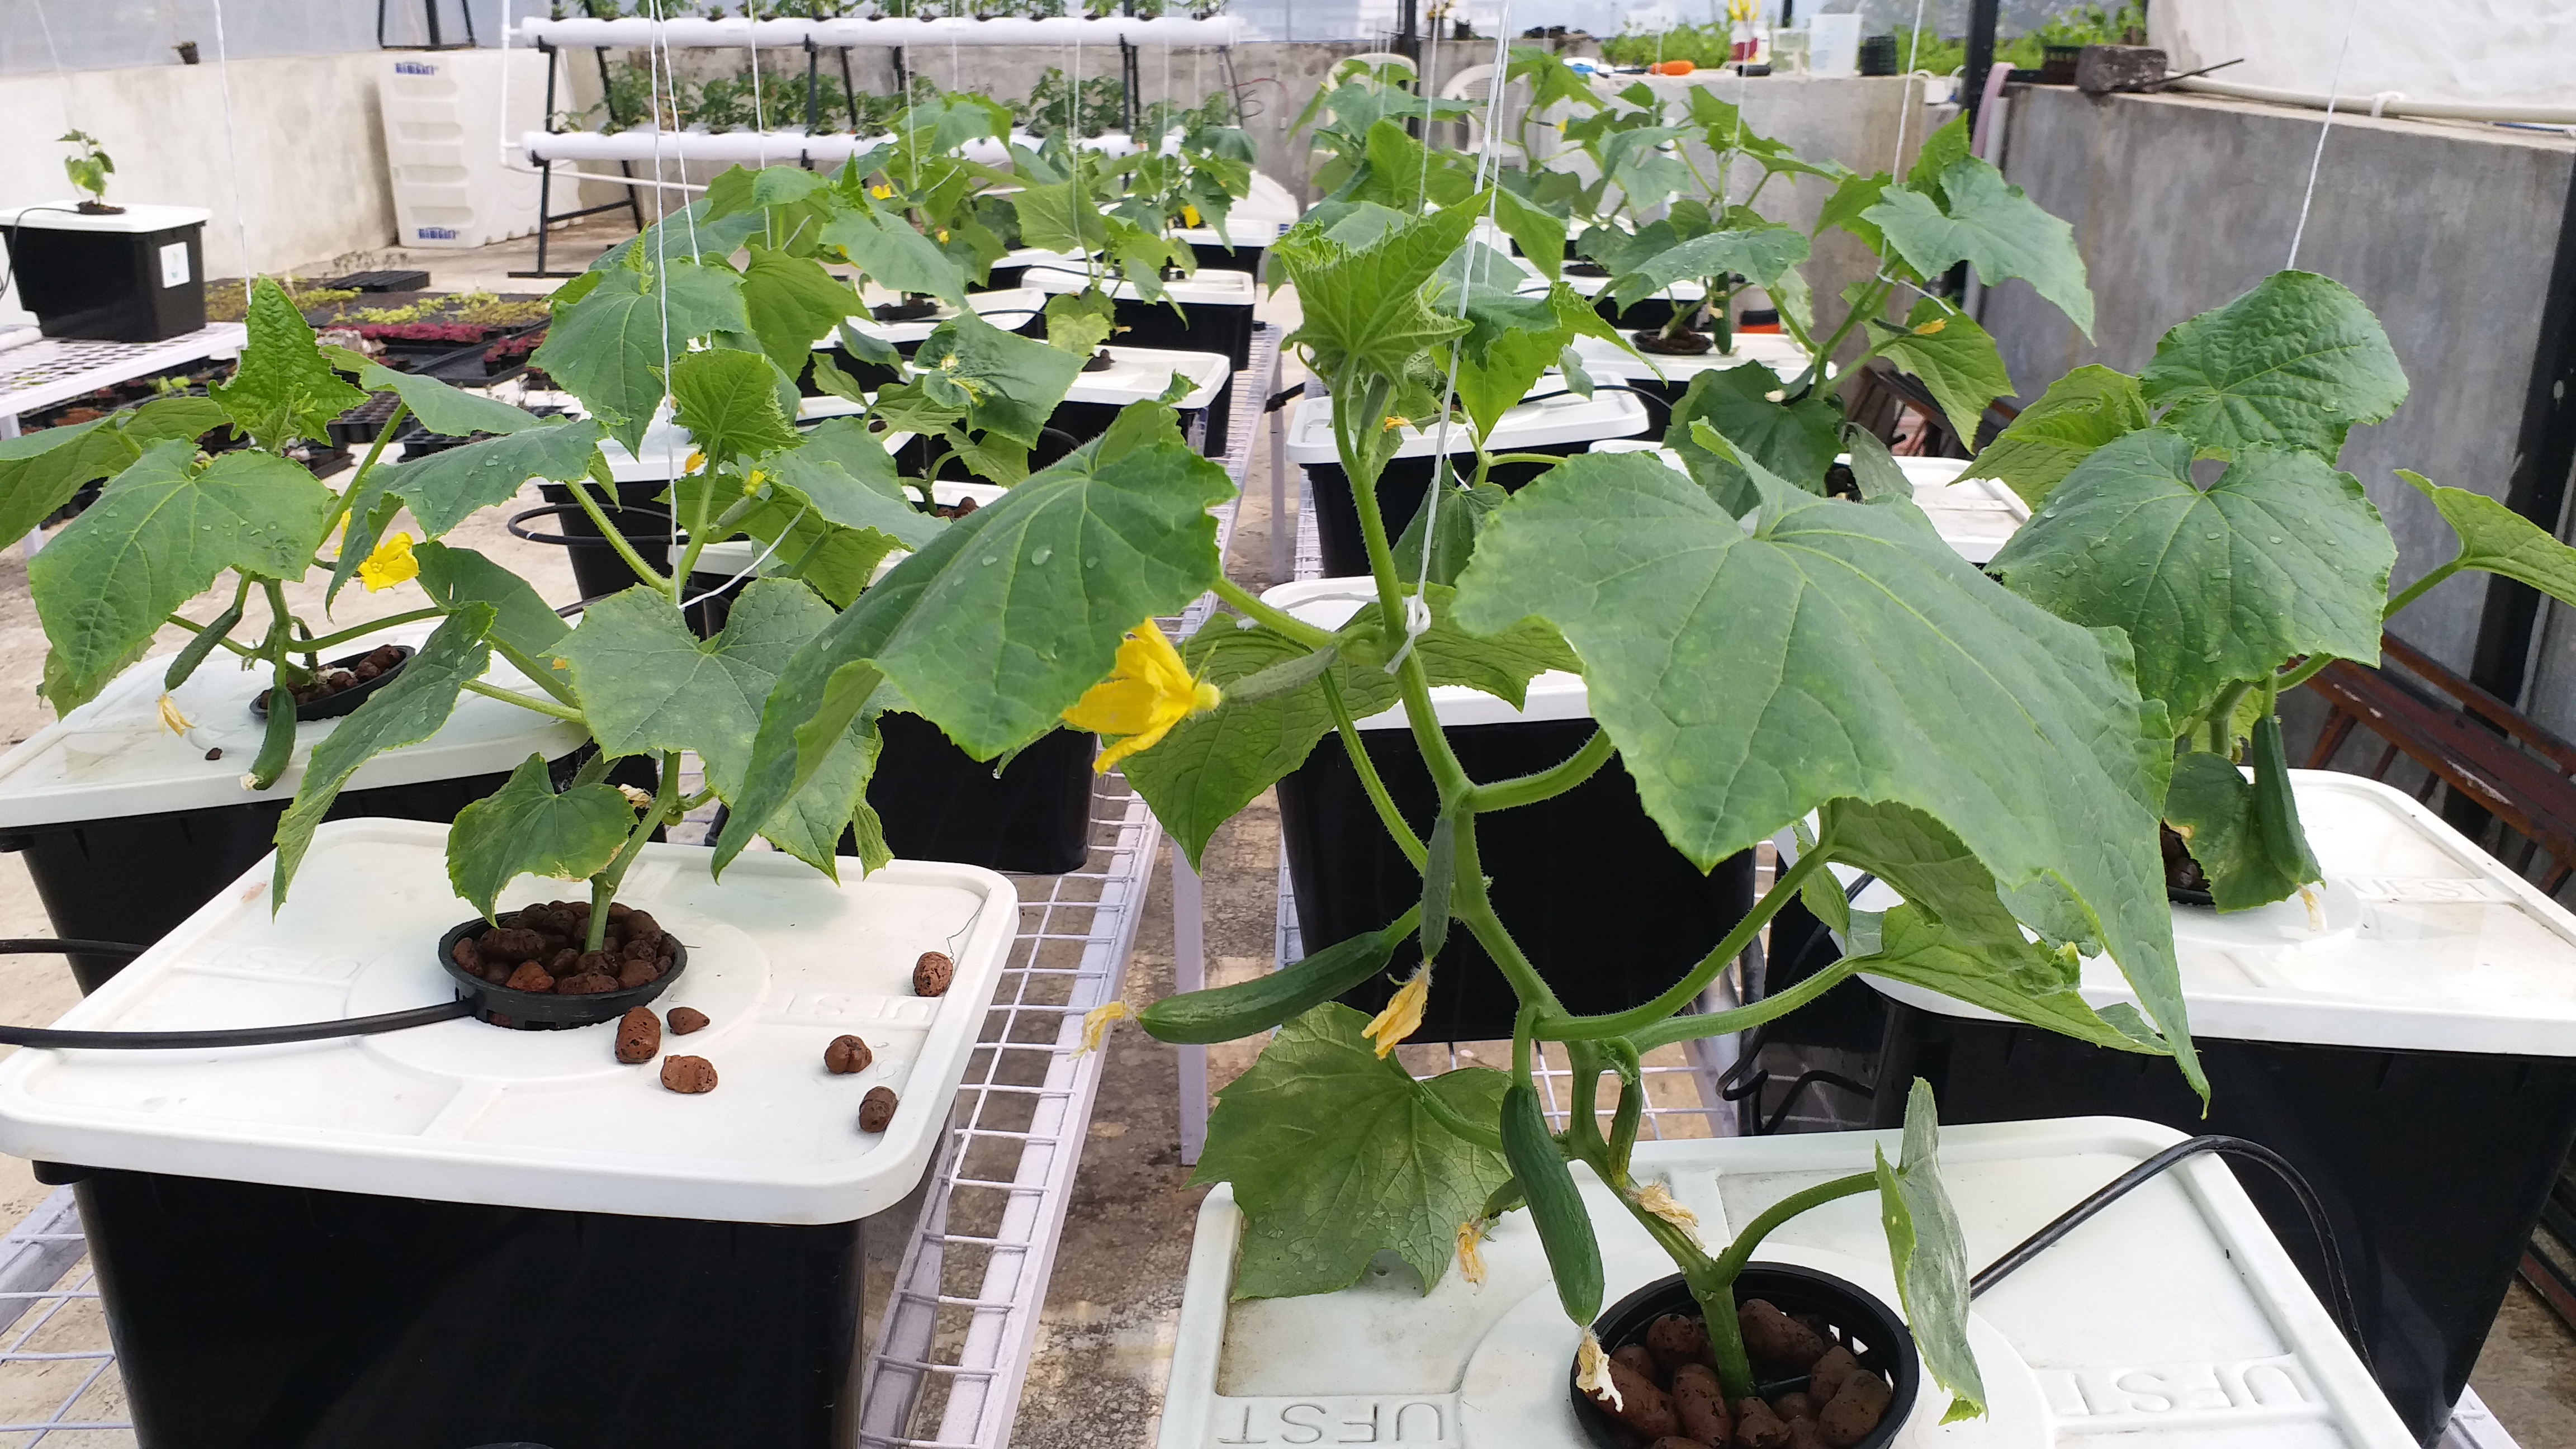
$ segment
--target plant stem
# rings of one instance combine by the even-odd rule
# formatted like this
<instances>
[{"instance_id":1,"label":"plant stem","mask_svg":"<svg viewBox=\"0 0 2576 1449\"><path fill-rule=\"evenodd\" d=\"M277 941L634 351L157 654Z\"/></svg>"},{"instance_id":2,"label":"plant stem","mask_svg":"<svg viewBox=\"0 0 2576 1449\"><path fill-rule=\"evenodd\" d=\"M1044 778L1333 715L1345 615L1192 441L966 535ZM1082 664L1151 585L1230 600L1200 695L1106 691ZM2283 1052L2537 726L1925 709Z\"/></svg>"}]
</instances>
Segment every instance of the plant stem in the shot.
<instances>
[{"instance_id":1,"label":"plant stem","mask_svg":"<svg viewBox=\"0 0 2576 1449\"><path fill-rule=\"evenodd\" d=\"M711 461L696 490L682 553L667 582L671 598L675 608L684 602L686 581L692 572L697 558L708 540L710 532L707 507L717 473ZM679 484L674 483L674 503L678 501Z\"/></svg>"},{"instance_id":2,"label":"plant stem","mask_svg":"<svg viewBox=\"0 0 2576 1449\"><path fill-rule=\"evenodd\" d=\"M1642 1117L1644 1094L1639 1054L1632 1045L1622 1039L1613 1039L1603 1044L1621 1083L1620 1097L1615 1110L1609 1142L1609 1159L1616 1175L1612 1180L1615 1190L1625 1191L1630 1180L1630 1166L1635 1139Z\"/></svg>"},{"instance_id":3,"label":"plant stem","mask_svg":"<svg viewBox=\"0 0 2576 1449\"><path fill-rule=\"evenodd\" d=\"M1492 1125L1479 1125L1469 1120L1424 1082L1414 1082L1415 1087L1428 1114L1446 1130L1462 1140L1498 1153L1504 1150L1498 1128Z\"/></svg>"},{"instance_id":4,"label":"plant stem","mask_svg":"<svg viewBox=\"0 0 2576 1449\"><path fill-rule=\"evenodd\" d=\"M1851 957L1837 961L1788 988L1725 1012L1675 1015L1623 1037L1642 1053L1682 1041L1733 1034L1775 1019L1816 998L1860 969Z\"/></svg>"},{"instance_id":5,"label":"plant stem","mask_svg":"<svg viewBox=\"0 0 2576 1449\"><path fill-rule=\"evenodd\" d=\"M2383 621L2392 618L2422 595L2460 570L2462 564L2456 558L2431 570L2388 601L2383 610Z\"/></svg>"},{"instance_id":6,"label":"plant stem","mask_svg":"<svg viewBox=\"0 0 2576 1449\"><path fill-rule=\"evenodd\" d=\"M259 651L253 647L240 644L228 637L217 639L217 645L241 657L250 658L260 657ZM165 622L181 627L192 633L203 633L207 626L199 624L175 613L167 616Z\"/></svg>"},{"instance_id":7,"label":"plant stem","mask_svg":"<svg viewBox=\"0 0 2576 1449\"><path fill-rule=\"evenodd\" d=\"M1340 695L1339 687L1329 670L1319 677L1327 706L1334 719L1337 732L1363 788L1383 824L1417 872L1425 867L1428 849L1399 812L1374 765Z\"/></svg>"},{"instance_id":8,"label":"plant stem","mask_svg":"<svg viewBox=\"0 0 2576 1449\"><path fill-rule=\"evenodd\" d=\"M1788 389L1793 396L1801 396L1822 379L1824 365L1854 327L1866 317L1882 310L1887 296L1893 288L1888 284L1874 282L1871 288L1858 303L1854 304L1836 330L1821 347L1813 350L1809 366Z\"/></svg>"},{"instance_id":9,"label":"plant stem","mask_svg":"<svg viewBox=\"0 0 2576 1449\"><path fill-rule=\"evenodd\" d=\"M388 443L409 416L407 406L398 396L396 403L348 485L337 498L322 527L321 536L327 538L333 528L353 505L368 474L376 464Z\"/></svg>"},{"instance_id":10,"label":"plant stem","mask_svg":"<svg viewBox=\"0 0 2576 1449\"><path fill-rule=\"evenodd\" d=\"M567 486L586 515L598 527L613 550L637 573L639 580L653 585L657 590L668 592L674 587L671 581L645 562L626 538L606 516L589 491L587 478L566 479Z\"/></svg>"},{"instance_id":11,"label":"plant stem","mask_svg":"<svg viewBox=\"0 0 2576 1449\"><path fill-rule=\"evenodd\" d=\"M493 685L479 679L464 681L461 687L468 692L503 701L556 719L587 725L586 717L579 709Z\"/></svg>"},{"instance_id":12,"label":"plant stem","mask_svg":"<svg viewBox=\"0 0 2576 1449\"><path fill-rule=\"evenodd\" d=\"M1307 623L1268 604L1229 579L1220 577L1212 588L1217 596L1249 618L1274 632L1310 648L1319 650L1332 644L1336 637L1329 631Z\"/></svg>"},{"instance_id":13,"label":"plant stem","mask_svg":"<svg viewBox=\"0 0 2576 1449\"><path fill-rule=\"evenodd\" d=\"M1745 1227L1714 1264L1714 1273L1721 1281L1732 1283L1765 1237L1785 1222L1825 1203L1878 1188L1877 1174L1870 1172L1839 1178L1796 1192L1767 1208Z\"/></svg>"},{"instance_id":14,"label":"plant stem","mask_svg":"<svg viewBox=\"0 0 2576 1449\"><path fill-rule=\"evenodd\" d=\"M1537 1027L1539 1036L1562 1041L1595 1040L1644 1032L1688 1007L1770 918L1783 908L1809 876L1824 868L1828 855L1823 841L1792 864L1728 935L1678 983L1649 1003L1621 1012L1579 1017L1551 1015L1542 1018Z\"/></svg>"},{"instance_id":15,"label":"plant stem","mask_svg":"<svg viewBox=\"0 0 2576 1449\"><path fill-rule=\"evenodd\" d=\"M2296 668L2281 675L2276 688L2282 690L2293 688L2304 683L2332 662L2332 656L2316 653Z\"/></svg>"},{"instance_id":16,"label":"plant stem","mask_svg":"<svg viewBox=\"0 0 2576 1449\"><path fill-rule=\"evenodd\" d=\"M369 633L405 624L444 616L444 610L433 607L408 612L359 624L330 635L304 641L308 651L317 653L351 641Z\"/></svg>"},{"instance_id":17,"label":"plant stem","mask_svg":"<svg viewBox=\"0 0 2576 1449\"><path fill-rule=\"evenodd\" d=\"M1481 863L1475 818L1471 813L1458 821L1454 837L1456 872L1452 889L1451 912L1453 923L1465 925L1511 983L1536 1036L1535 1024L1542 1015L1561 1015L1563 1006L1500 920L1493 907Z\"/></svg>"},{"instance_id":18,"label":"plant stem","mask_svg":"<svg viewBox=\"0 0 2576 1449\"><path fill-rule=\"evenodd\" d=\"M602 948L610 907L619 886L654 830L659 828L675 798L680 764L679 752L665 752L653 802L641 813L629 836L609 865L592 878L592 910L586 929L585 952L595 952Z\"/></svg>"},{"instance_id":19,"label":"plant stem","mask_svg":"<svg viewBox=\"0 0 2576 1449\"><path fill-rule=\"evenodd\" d=\"M2206 746L2209 752L2224 757L2232 756L2232 720L2236 709L2251 685L2251 681L2236 681L2225 687L2204 716Z\"/></svg>"},{"instance_id":20,"label":"plant stem","mask_svg":"<svg viewBox=\"0 0 2576 1449\"><path fill-rule=\"evenodd\" d=\"M1470 810L1481 813L1521 807L1557 797L1580 785L1611 759L1617 750L1605 730L1597 730L1573 756L1549 769L1511 779L1474 786L1467 801Z\"/></svg>"}]
</instances>

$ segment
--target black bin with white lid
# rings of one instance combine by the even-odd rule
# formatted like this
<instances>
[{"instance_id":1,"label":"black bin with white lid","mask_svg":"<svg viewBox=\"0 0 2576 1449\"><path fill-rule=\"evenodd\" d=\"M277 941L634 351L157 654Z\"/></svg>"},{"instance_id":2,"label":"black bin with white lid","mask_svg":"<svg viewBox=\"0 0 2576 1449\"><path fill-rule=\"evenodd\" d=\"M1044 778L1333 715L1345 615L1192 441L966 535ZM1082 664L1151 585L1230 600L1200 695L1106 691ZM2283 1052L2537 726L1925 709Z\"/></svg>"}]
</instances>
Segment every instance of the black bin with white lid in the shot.
<instances>
[{"instance_id":1,"label":"black bin with white lid","mask_svg":"<svg viewBox=\"0 0 2576 1449\"><path fill-rule=\"evenodd\" d=\"M2242 1136L2281 1152L2318 1192L2336 1235L2379 1385L2422 1444L2440 1439L2576 1135L2576 918L2405 794L2363 776L2293 770L2294 792L2325 882L2307 895L2238 914L2175 904L2176 941L2190 1026L2213 1090L2206 1115L2169 1060L2106 1050L2016 1024L1922 989L1865 977L1891 1007L1878 1068L1878 1118L1900 1117L1904 1082L1921 1075L1937 1090L1945 1122L2119 1113L2190 1131ZM2313 1284L2325 1279L2303 1211L2264 1174L2246 1186ZM2112 965L2087 959L2081 992L2096 1007L2133 999ZM1855 905L1883 910L1894 898L1873 884Z\"/></svg>"},{"instance_id":2,"label":"black bin with white lid","mask_svg":"<svg viewBox=\"0 0 2576 1449\"><path fill-rule=\"evenodd\" d=\"M1753 902L1753 856L1739 852L1704 874L1673 848L1647 814L1627 773L1613 762L1563 796L1477 819L1480 848L1506 926L1569 1011L1586 1015L1641 1005L1674 984L1740 921ZM1421 899L1420 875L1387 835L1337 735L1327 735L1278 786L1282 841L1306 954L1384 925ZM1492 780L1534 773L1574 755L1595 730L1581 677L1549 670L1531 681L1522 708L1465 686L1436 686L1431 693L1447 739L1473 779ZM1508 982L1471 935L1454 929L1437 965L1419 1040L1471 1041L1510 1037L1517 1002ZM1358 722L1362 742L1395 803L1419 833L1428 833L1436 813L1436 792L1400 706ZM1338 627L1376 596L1371 579L1358 577L1298 581L1268 590L1264 600L1320 627ZM1341 998L1370 1013L1384 1006L1395 983L1382 975Z\"/></svg>"},{"instance_id":3,"label":"black bin with white lid","mask_svg":"<svg viewBox=\"0 0 2576 1449\"><path fill-rule=\"evenodd\" d=\"M202 231L212 213L197 207L134 205L110 211L83 211L79 202L67 200L0 210L0 238L5 238L16 290L45 336L132 342L160 341L198 331L206 325Z\"/></svg>"}]
</instances>

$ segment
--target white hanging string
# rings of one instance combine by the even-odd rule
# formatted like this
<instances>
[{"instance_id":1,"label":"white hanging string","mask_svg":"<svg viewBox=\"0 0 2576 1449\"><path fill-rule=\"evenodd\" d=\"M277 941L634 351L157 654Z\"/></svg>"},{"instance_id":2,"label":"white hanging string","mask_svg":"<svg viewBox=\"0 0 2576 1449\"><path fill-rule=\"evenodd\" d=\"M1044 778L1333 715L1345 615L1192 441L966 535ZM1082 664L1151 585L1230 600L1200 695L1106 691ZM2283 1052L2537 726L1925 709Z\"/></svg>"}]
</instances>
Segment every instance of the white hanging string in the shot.
<instances>
[{"instance_id":1,"label":"white hanging string","mask_svg":"<svg viewBox=\"0 0 2576 1449\"><path fill-rule=\"evenodd\" d=\"M224 117L235 227L243 272L242 281L246 319L252 294L253 279L256 269L253 265L242 198L238 148L229 81L228 52L222 0L214 0L213 6L221 101Z\"/></svg>"},{"instance_id":2,"label":"white hanging string","mask_svg":"<svg viewBox=\"0 0 2576 1449\"><path fill-rule=\"evenodd\" d=\"M1923 22L1924 0L1917 0L1907 66L1906 85L1899 98L1899 114L1895 146L1890 172L1892 178L1900 178L1903 171L1904 149L1908 121L1915 96L1921 89L1913 73L1919 60L1921 31Z\"/></svg>"},{"instance_id":3,"label":"white hanging string","mask_svg":"<svg viewBox=\"0 0 2576 1449\"><path fill-rule=\"evenodd\" d=\"M64 121L64 130L68 132L78 129L74 120L71 83L61 61L42 0L30 0L39 22L50 62L58 84Z\"/></svg>"},{"instance_id":4,"label":"white hanging string","mask_svg":"<svg viewBox=\"0 0 2576 1449\"><path fill-rule=\"evenodd\" d=\"M751 77L756 157L762 169L768 166L766 148L769 131L764 105L757 35L758 29L757 0L746 0L743 13L746 24Z\"/></svg>"},{"instance_id":5,"label":"white hanging string","mask_svg":"<svg viewBox=\"0 0 2576 1449\"><path fill-rule=\"evenodd\" d=\"M1424 504L1422 541L1414 591L1405 597L1404 642L1385 666L1387 673L1394 674L1433 620L1424 594L1437 530L1439 505L1447 484L1461 340L1452 339L1434 448L1431 481ZM1496 50L1489 87L1483 139L1475 176L1477 190L1493 187L1484 224L1491 228L1498 210L1501 127L1496 123L1503 107L1508 65L1510 0L1503 0L1496 26ZM1464 319L1480 259L1471 250L1469 266L1463 272L1457 305L1459 318Z\"/></svg>"},{"instance_id":6,"label":"white hanging string","mask_svg":"<svg viewBox=\"0 0 2576 1449\"><path fill-rule=\"evenodd\" d=\"M2294 233L2284 269L2295 269L2321 168L2322 154L2335 112L2341 76L2360 0L2352 0L2347 9L2346 23L2335 66L2327 91L2327 102L2311 163Z\"/></svg>"}]
</instances>

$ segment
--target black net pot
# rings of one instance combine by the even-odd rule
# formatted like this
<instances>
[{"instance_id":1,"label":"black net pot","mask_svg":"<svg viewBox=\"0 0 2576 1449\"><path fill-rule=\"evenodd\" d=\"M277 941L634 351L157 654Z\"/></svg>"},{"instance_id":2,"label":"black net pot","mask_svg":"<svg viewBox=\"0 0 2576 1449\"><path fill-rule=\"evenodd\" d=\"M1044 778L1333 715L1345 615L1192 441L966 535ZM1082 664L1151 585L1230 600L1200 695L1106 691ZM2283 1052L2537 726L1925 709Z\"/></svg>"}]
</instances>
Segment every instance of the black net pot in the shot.
<instances>
[{"instance_id":1,"label":"black net pot","mask_svg":"<svg viewBox=\"0 0 2576 1449\"><path fill-rule=\"evenodd\" d=\"M465 969L454 961L453 950L459 941L492 928L490 923L476 916L448 930L437 944L439 963L455 986L457 998L472 1003L477 1020L515 1030L560 1030L616 1021L630 1009L653 1002L674 984L687 966L688 950L674 935L669 937L675 949L671 963L657 978L634 987L613 991L571 995L513 990Z\"/></svg>"}]
</instances>

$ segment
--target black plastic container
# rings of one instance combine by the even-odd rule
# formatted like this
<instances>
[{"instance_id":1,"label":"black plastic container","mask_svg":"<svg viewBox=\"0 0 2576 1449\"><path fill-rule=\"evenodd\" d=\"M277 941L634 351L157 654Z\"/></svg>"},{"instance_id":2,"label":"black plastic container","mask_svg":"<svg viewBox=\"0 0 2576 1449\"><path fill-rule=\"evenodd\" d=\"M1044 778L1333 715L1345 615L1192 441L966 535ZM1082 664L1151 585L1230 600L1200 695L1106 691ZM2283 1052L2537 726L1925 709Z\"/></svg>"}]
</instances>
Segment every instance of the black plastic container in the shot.
<instances>
[{"instance_id":1,"label":"black plastic container","mask_svg":"<svg viewBox=\"0 0 2576 1449\"><path fill-rule=\"evenodd\" d=\"M44 336L137 342L159 341L197 331L206 326L201 222L150 231L91 230L47 223L71 220L66 213L30 210L18 226L1 226L21 303L37 315Z\"/></svg>"},{"instance_id":2,"label":"black plastic container","mask_svg":"<svg viewBox=\"0 0 2576 1449\"><path fill-rule=\"evenodd\" d=\"M2471 1371L2576 1133L2576 1060L2195 1038L2212 1089L2207 1117L2169 1059L2109 1051L2033 1028L1948 1017L1891 1001L1878 1074L1877 1125L1900 1125L1907 1082L1920 1075L1936 1090L1944 1123L2103 1115L2146 1118L2188 1133L2239 1135L2287 1157L2320 1196L2339 1244L2375 1377L2399 1415L2426 1446L2438 1440ZM2240 1182L2319 1296L2331 1301L2312 1229L2296 1202L2269 1173L2247 1173Z\"/></svg>"},{"instance_id":3,"label":"black plastic container","mask_svg":"<svg viewBox=\"0 0 2576 1449\"><path fill-rule=\"evenodd\" d=\"M473 1004L476 1020L513 1030L554 1030L571 1029L616 1021L634 1007L647 1005L668 990L687 967L687 945L671 937L675 949L671 964L652 981L615 991L566 996L515 990L491 982L457 964L453 955L458 942L469 936L480 936L492 926L478 915L446 931L437 945L437 960L455 988L458 999Z\"/></svg>"},{"instance_id":4,"label":"black plastic container","mask_svg":"<svg viewBox=\"0 0 2576 1449\"><path fill-rule=\"evenodd\" d=\"M1364 575L1369 572L1364 539L1348 476L1336 460L1303 464L1312 493L1325 575L1336 577ZM1376 493L1389 543L1401 537L1419 508L1433 473L1434 456L1425 454L1388 460L1380 475ZM1486 477L1508 492L1517 489L1544 471L1542 464L1510 463L1494 465ZM1586 451L1594 440L1512 445L1508 451L1565 457ZM1472 450L1452 455L1453 475L1472 478L1476 458Z\"/></svg>"},{"instance_id":5,"label":"black plastic container","mask_svg":"<svg viewBox=\"0 0 2576 1449\"><path fill-rule=\"evenodd\" d=\"M515 516L509 521L513 534L531 541L558 542L569 548L574 579L585 601L616 593L642 582L575 499L568 485L541 481L540 494L550 507ZM599 498L594 484L591 491L610 521L648 563L666 563L674 534L672 514L668 503L656 501L671 488L670 480L644 480L618 483L613 506ZM521 529L522 521L543 514L556 520L561 532L551 536Z\"/></svg>"},{"instance_id":6,"label":"black plastic container","mask_svg":"<svg viewBox=\"0 0 2576 1449\"><path fill-rule=\"evenodd\" d=\"M1223 458L1227 445L1228 427L1235 384L1231 374L1204 407L1178 409L1177 424L1183 435L1207 457ZM1049 426L1079 441L1089 441L1105 432L1125 406L1119 403L1063 402L1050 417Z\"/></svg>"},{"instance_id":7,"label":"black plastic container","mask_svg":"<svg viewBox=\"0 0 2576 1449\"><path fill-rule=\"evenodd\" d=\"M1742 1269L1733 1286L1737 1303L1761 1298L1788 1315L1820 1314L1832 1328L1831 1341L1850 1350L1862 1366L1890 1384L1891 1400L1878 1426L1853 1444L1850 1449L1882 1449L1900 1433L1919 1393L1921 1370L1909 1329L1887 1304L1839 1277L1799 1266L1756 1261ZM1641 1287L1602 1313L1593 1330L1606 1353L1643 1340L1647 1328L1667 1314L1699 1319L1704 1312L1678 1273ZM1576 1383L1580 1364L1568 1365L1567 1384L1575 1415L1595 1449L1628 1449L1633 1443Z\"/></svg>"},{"instance_id":8,"label":"black plastic container","mask_svg":"<svg viewBox=\"0 0 2576 1449\"><path fill-rule=\"evenodd\" d=\"M1029 745L996 774L995 762L976 762L924 717L891 711L879 717L882 750L866 791L869 804L878 812L888 849L899 858L957 862L1012 872L1059 874L1078 869L1087 860L1097 741L1090 733L1059 728Z\"/></svg>"},{"instance_id":9,"label":"black plastic container","mask_svg":"<svg viewBox=\"0 0 2576 1449\"><path fill-rule=\"evenodd\" d=\"M1268 246L1256 244L1237 243L1230 247L1222 243L1194 241L1190 244L1198 271L1235 271L1251 274L1258 283L1264 276Z\"/></svg>"},{"instance_id":10,"label":"black plastic container","mask_svg":"<svg viewBox=\"0 0 2576 1449\"><path fill-rule=\"evenodd\" d=\"M1478 817L1480 853L1502 921L1568 1010L1584 1015L1643 1004L1673 985L1749 911L1753 898L1753 855L1739 852L1703 876L1646 815L1629 775L1614 762L1554 800ZM1386 832L1337 736L1328 736L1278 786L1282 834L1306 953L1383 926L1421 899L1420 877ZM1435 972L1419 1040L1471 1041L1510 1037L1517 1000L1498 967L1464 928L1453 928ZM1488 781L1537 772L1571 757L1595 731L1590 719L1450 726L1446 735L1471 778ZM1400 813L1425 837L1435 820L1437 791L1407 729L1372 729L1360 736ZM1397 982L1381 975L1340 998L1372 1014L1384 1006ZM1397 978L1410 974L1411 963L1399 952Z\"/></svg>"},{"instance_id":11,"label":"black plastic container","mask_svg":"<svg viewBox=\"0 0 2576 1449\"><path fill-rule=\"evenodd\" d=\"M778 1226L474 1205L109 1170L48 1170L50 1181L72 1177L139 1442L160 1449L447 1449L527 1443L557 1449L835 1449L855 1443L861 1367L862 1223Z\"/></svg>"},{"instance_id":12,"label":"black plastic container","mask_svg":"<svg viewBox=\"0 0 2576 1449\"><path fill-rule=\"evenodd\" d=\"M147 945L161 938L268 855L291 792L277 791L278 798L227 806L11 829L0 833L0 850L21 852L57 935ZM448 822L464 806L496 792L509 778L506 772L343 792L324 818L388 818ZM83 993L94 991L126 963L123 958L71 954L68 960ZM569 757L555 765L558 788L568 780L578 761Z\"/></svg>"},{"instance_id":13,"label":"black plastic container","mask_svg":"<svg viewBox=\"0 0 2576 1449\"><path fill-rule=\"evenodd\" d=\"M1254 327L1254 305L1249 297L1240 304L1197 301L1181 304L1115 298L1113 321L1121 330L1114 337L1122 346L1215 353L1226 356L1235 372L1248 368Z\"/></svg>"},{"instance_id":14,"label":"black plastic container","mask_svg":"<svg viewBox=\"0 0 2576 1449\"><path fill-rule=\"evenodd\" d=\"M392 667L372 678L318 699L296 704L296 718L300 723L345 716L360 707L369 696L393 682L417 651L412 645L393 645L402 657ZM325 662L325 670L353 668L376 651L368 650ZM254 695L249 707L254 717L265 720L268 714L269 693Z\"/></svg>"}]
</instances>

